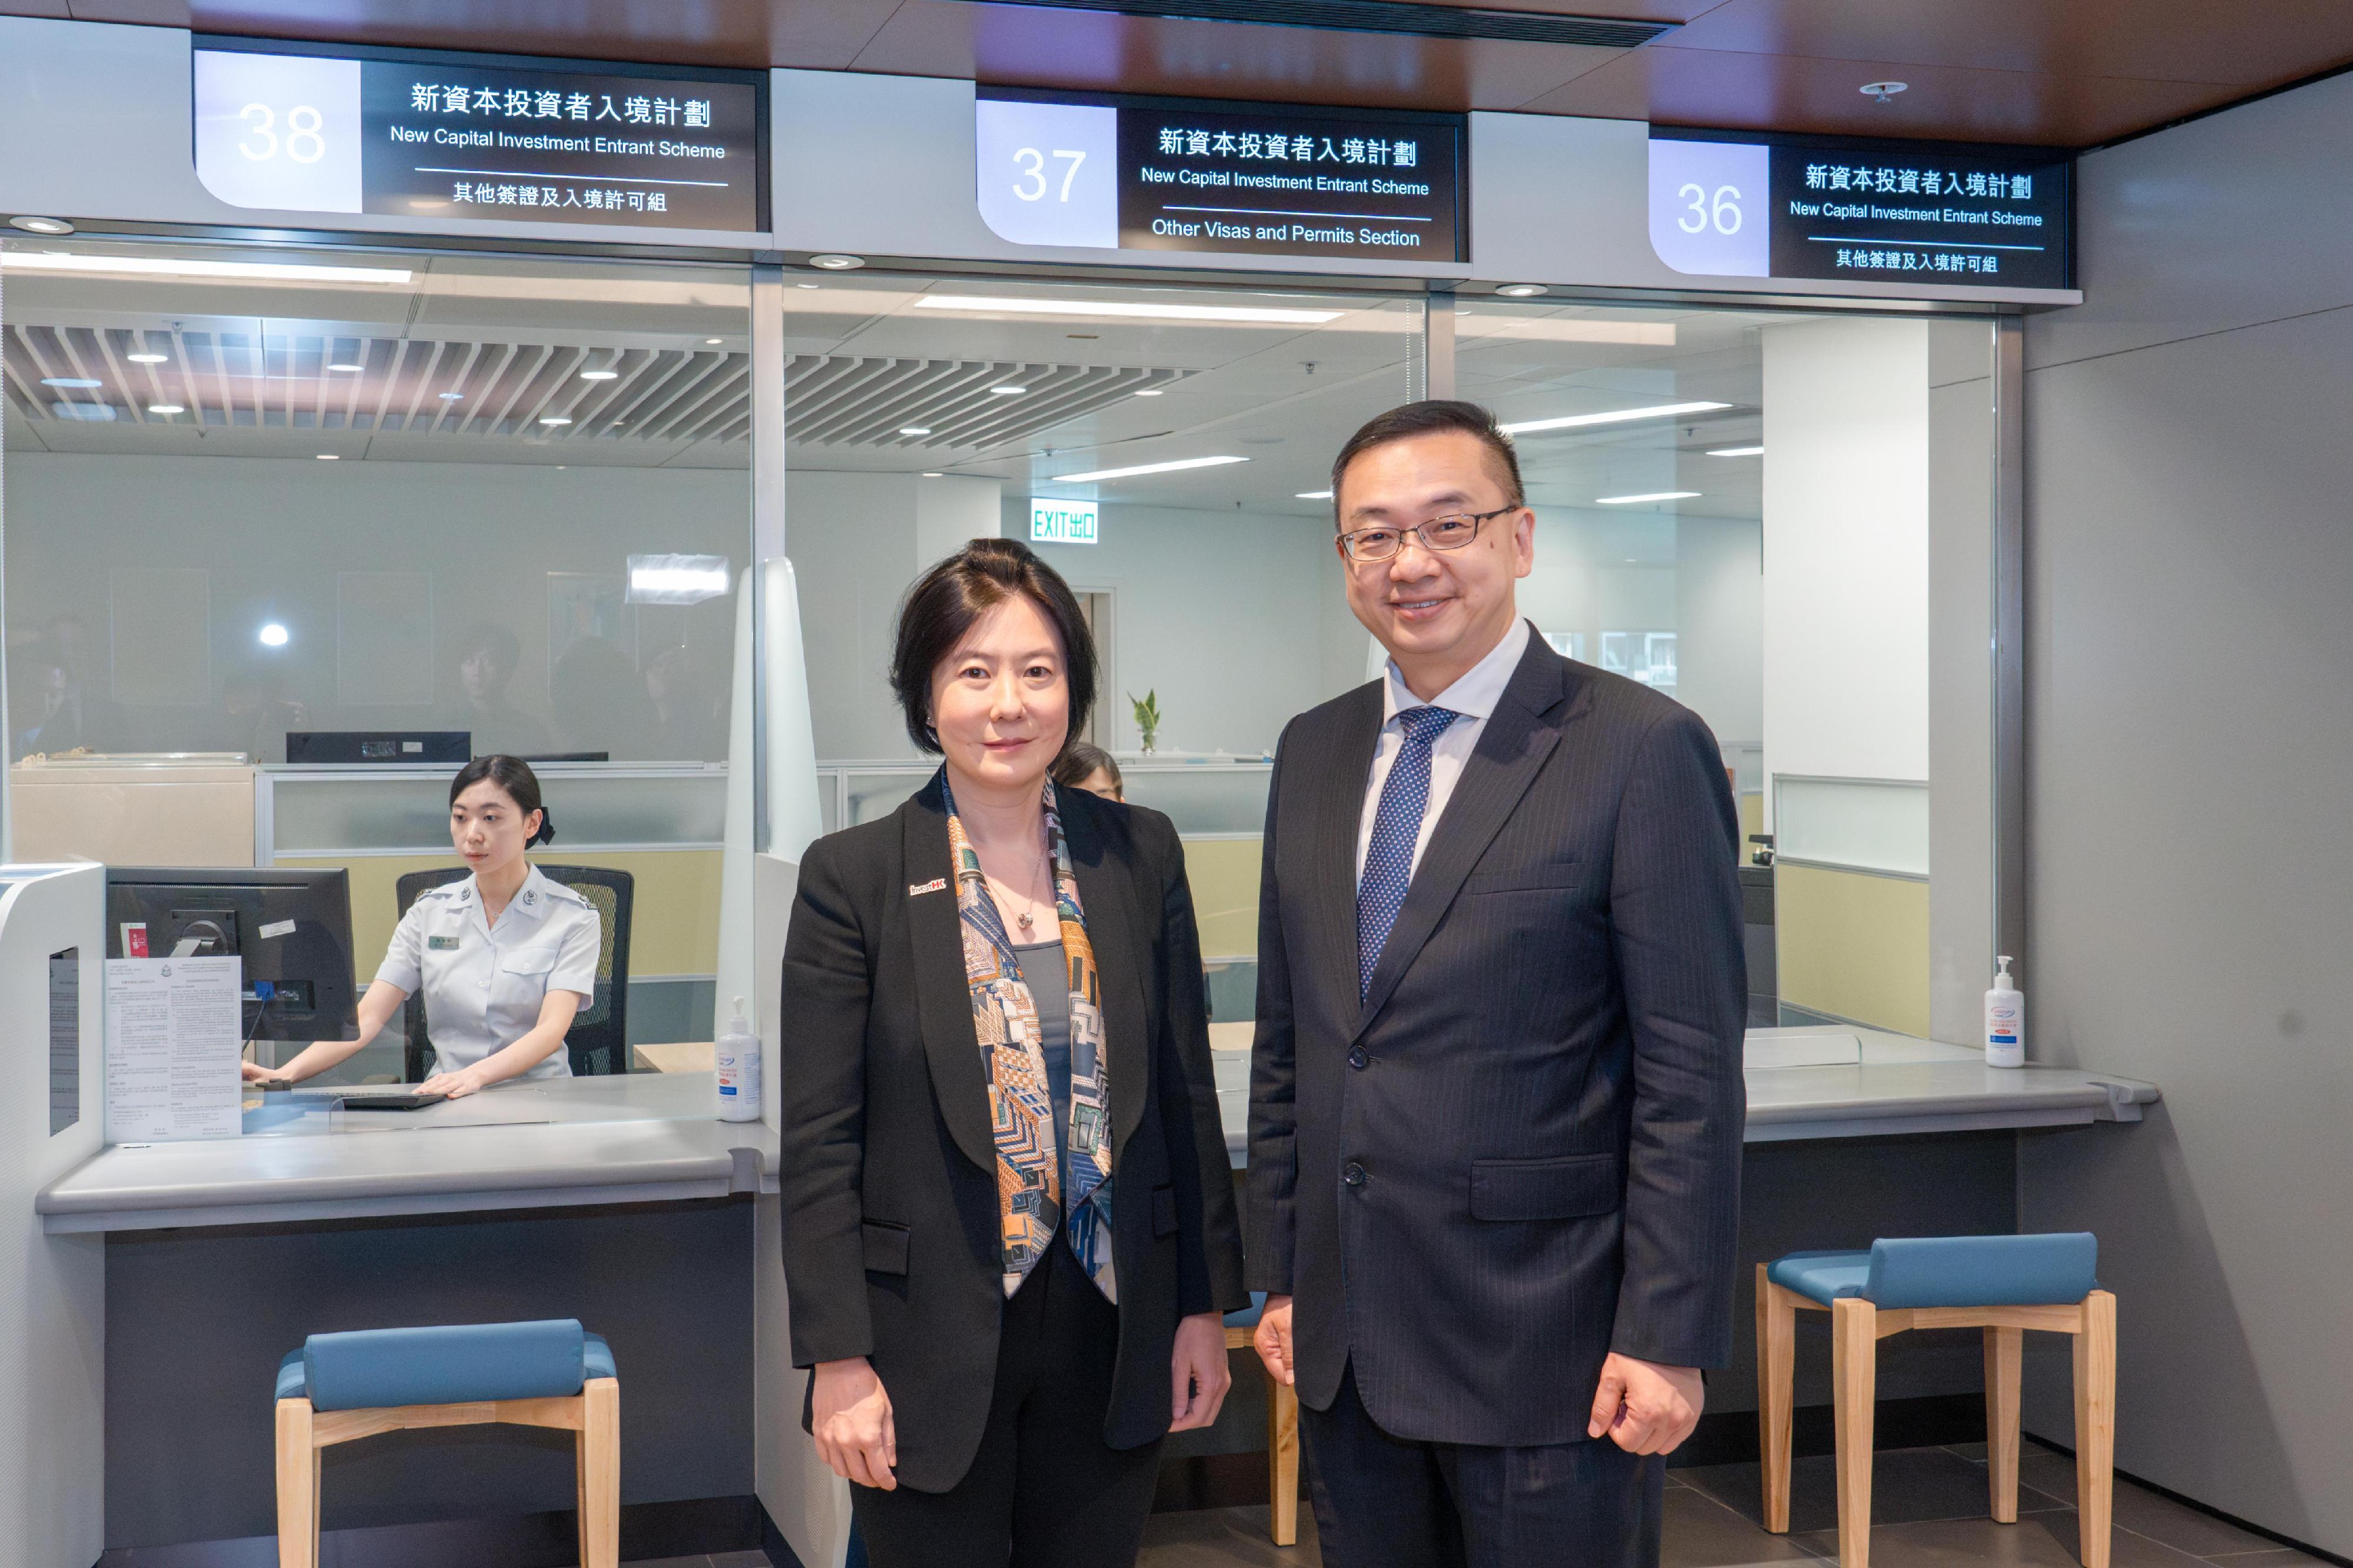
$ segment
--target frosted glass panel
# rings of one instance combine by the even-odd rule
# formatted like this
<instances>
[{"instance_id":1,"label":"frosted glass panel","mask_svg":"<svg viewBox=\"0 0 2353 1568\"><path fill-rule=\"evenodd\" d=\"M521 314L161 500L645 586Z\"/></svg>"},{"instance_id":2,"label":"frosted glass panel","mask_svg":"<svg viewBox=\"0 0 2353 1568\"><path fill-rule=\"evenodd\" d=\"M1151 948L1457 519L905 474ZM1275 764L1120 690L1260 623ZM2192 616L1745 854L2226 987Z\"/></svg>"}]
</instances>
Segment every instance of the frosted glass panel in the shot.
<instances>
[{"instance_id":1,"label":"frosted glass panel","mask_svg":"<svg viewBox=\"0 0 2353 1568\"><path fill-rule=\"evenodd\" d=\"M1124 762L1126 800L1166 813L1182 834L1261 833L1263 828L1271 767L1263 763L1152 765Z\"/></svg>"},{"instance_id":2,"label":"frosted glass panel","mask_svg":"<svg viewBox=\"0 0 2353 1568\"><path fill-rule=\"evenodd\" d=\"M1778 858L1920 877L1929 874L1929 792L1926 782L1820 779L1779 775L1776 777L1776 852Z\"/></svg>"},{"instance_id":3,"label":"frosted glass panel","mask_svg":"<svg viewBox=\"0 0 2353 1568\"><path fill-rule=\"evenodd\" d=\"M330 772L264 769L256 783L267 796L272 855L297 856L350 852L439 852L448 848L448 791L452 771L355 767ZM561 850L636 846L717 847L723 837L726 773L720 768L661 770L547 763L536 768L546 806L559 821Z\"/></svg>"}]
</instances>

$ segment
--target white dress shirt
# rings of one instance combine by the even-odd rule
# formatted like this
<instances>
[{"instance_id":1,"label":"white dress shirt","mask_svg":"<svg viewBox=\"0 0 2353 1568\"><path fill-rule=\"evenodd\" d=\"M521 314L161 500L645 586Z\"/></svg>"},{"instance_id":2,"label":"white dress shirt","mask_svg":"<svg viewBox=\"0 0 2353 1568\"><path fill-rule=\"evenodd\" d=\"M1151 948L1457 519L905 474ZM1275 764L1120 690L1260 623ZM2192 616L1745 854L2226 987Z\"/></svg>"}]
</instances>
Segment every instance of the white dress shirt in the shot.
<instances>
[{"instance_id":1,"label":"white dress shirt","mask_svg":"<svg viewBox=\"0 0 2353 1568\"><path fill-rule=\"evenodd\" d=\"M396 928L375 978L425 1000L426 1018L438 1071L454 1071L475 1064L520 1038L536 1026L548 991L570 990L580 995L584 1008L592 1002L601 952L601 918L596 906L533 867L494 925L485 920L476 877L428 889L417 897ZM571 1076L567 1052L560 1047L521 1077L539 1079Z\"/></svg>"},{"instance_id":2,"label":"white dress shirt","mask_svg":"<svg viewBox=\"0 0 2353 1568\"><path fill-rule=\"evenodd\" d=\"M1519 618L1493 649L1435 699L1433 705L1460 713L1433 743L1430 787L1411 859L1415 870L1483 729L1525 654L1532 633L1528 622ZM1398 715L1424 703L1411 692L1393 658L1387 663L1384 683L1384 721L1366 788L1355 861L1360 883L1383 788L1404 741Z\"/></svg>"}]
</instances>

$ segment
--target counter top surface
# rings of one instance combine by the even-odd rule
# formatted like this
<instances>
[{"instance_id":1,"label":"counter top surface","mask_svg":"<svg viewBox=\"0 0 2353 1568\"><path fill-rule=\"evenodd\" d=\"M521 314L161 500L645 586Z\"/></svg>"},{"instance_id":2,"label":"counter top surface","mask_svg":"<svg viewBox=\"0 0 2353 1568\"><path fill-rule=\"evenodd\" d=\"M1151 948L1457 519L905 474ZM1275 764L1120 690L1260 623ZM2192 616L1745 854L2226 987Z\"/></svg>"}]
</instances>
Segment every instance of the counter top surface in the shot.
<instances>
[{"instance_id":1,"label":"counter top surface","mask_svg":"<svg viewBox=\"0 0 2353 1568\"><path fill-rule=\"evenodd\" d=\"M36 1204L49 1231L126 1230L704 1198L776 1190L777 1139L762 1122L719 1122L711 1073L658 1072L514 1084L415 1112L343 1112L339 1131L265 1131L242 1138L110 1147L41 1192ZM2076 1125L2137 1121L2159 1090L2147 1082L2061 1068L1987 1068L1978 1051L1865 1029L1751 1031L1746 1138L1751 1142ZM1213 1058L1229 1157L1238 1169L1247 1155L1249 1026L1213 1026ZM1852 1037L1851 1060L1808 1066L1759 1066L1761 1057L1839 1043Z\"/></svg>"}]
</instances>

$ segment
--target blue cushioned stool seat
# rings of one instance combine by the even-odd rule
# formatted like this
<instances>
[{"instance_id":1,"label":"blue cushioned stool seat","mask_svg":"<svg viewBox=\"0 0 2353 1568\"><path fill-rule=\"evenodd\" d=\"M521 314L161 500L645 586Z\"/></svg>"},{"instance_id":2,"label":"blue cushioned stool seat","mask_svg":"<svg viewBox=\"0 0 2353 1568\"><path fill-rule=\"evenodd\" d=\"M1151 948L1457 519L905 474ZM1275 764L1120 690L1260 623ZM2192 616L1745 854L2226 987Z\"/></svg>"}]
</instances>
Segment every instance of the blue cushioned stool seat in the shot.
<instances>
[{"instance_id":1,"label":"blue cushioned stool seat","mask_svg":"<svg viewBox=\"0 0 2353 1568\"><path fill-rule=\"evenodd\" d=\"M1263 1313L1267 1293L1263 1291L1251 1291L1251 1303L1249 1307L1236 1310L1224 1315L1224 1323L1229 1328L1255 1328Z\"/></svg>"},{"instance_id":2,"label":"blue cushioned stool seat","mask_svg":"<svg viewBox=\"0 0 2353 1568\"><path fill-rule=\"evenodd\" d=\"M2090 1232L2056 1234L1878 1239L1869 1251L1789 1253L1767 1267L1770 1281L1826 1307L1838 1299L1860 1297L1884 1310L2058 1304L2081 1301L2096 1287L2096 1239Z\"/></svg>"},{"instance_id":3,"label":"blue cushioned stool seat","mask_svg":"<svg viewBox=\"0 0 2353 1568\"><path fill-rule=\"evenodd\" d=\"M276 1384L278 1399L307 1396L322 1412L578 1395L587 1380L617 1376L608 1343L574 1320L538 1321L383 1330L314 1335L280 1364Z\"/></svg>"}]
</instances>

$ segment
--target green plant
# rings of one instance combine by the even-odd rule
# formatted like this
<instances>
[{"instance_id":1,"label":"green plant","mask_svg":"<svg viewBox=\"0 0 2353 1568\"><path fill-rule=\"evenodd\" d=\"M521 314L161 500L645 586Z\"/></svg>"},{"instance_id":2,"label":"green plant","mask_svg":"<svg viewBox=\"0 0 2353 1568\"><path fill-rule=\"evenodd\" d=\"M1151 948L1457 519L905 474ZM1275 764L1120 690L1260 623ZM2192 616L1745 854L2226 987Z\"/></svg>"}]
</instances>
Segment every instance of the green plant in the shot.
<instances>
[{"instance_id":1,"label":"green plant","mask_svg":"<svg viewBox=\"0 0 2353 1568\"><path fill-rule=\"evenodd\" d=\"M1145 698L1139 700L1129 694L1134 722L1140 733L1140 749L1147 753L1156 750L1156 738L1162 717L1156 702L1156 689L1147 691Z\"/></svg>"}]
</instances>

